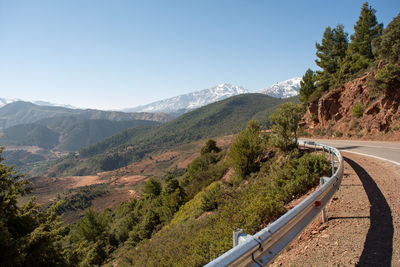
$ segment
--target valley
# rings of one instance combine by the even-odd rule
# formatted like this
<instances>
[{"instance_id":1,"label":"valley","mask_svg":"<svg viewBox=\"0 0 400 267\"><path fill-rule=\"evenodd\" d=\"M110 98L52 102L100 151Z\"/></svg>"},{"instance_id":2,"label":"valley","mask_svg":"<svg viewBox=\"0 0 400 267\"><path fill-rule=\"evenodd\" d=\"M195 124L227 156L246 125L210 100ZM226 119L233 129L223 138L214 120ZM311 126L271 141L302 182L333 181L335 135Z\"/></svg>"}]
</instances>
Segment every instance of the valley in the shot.
<instances>
[{"instance_id":1,"label":"valley","mask_svg":"<svg viewBox=\"0 0 400 267\"><path fill-rule=\"evenodd\" d=\"M312 265L400 265L400 199L398 195L400 162L400 13L393 18L393 8L381 8L386 25L377 18L375 9L365 1L360 8L349 2L325 3L332 16L319 16L325 11L316 5L296 5L284 3L188 3L95 3L48 3L44 5L39 2L29 7L7 3L2 46L4 68L0 73L0 85L9 90L0 97L0 251L0 266L192 266L249 265L307 266ZM344 22L321 30L321 24L337 20L338 14ZM109 110L76 108L71 105L113 108ZM243 232L235 241L232 248L232 231ZM315 58L309 58L308 46L312 47ZM59 99L70 103L54 104ZM236 85L244 83L252 90ZM189 86L200 87L188 92ZM321 35L315 43L317 30Z\"/></svg>"},{"instance_id":2,"label":"valley","mask_svg":"<svg viewBox=\"0 0 400 267\"><path fill-rule=\"evenodd\" d=\"M45 176L30 178L33 185L33 193L25 197L20 201L25 202L34 195L38 203L46 207L55 201L63 200L67 201L77 195L83 190L87 190L87 193L101 189L104 194L99 194L92 199L85 200L86 204L82 206L77 206L70 210L66 210L62 217L66 222L71 223L76 221L83 216L86 208L90 207L99 212L108 208L113 209L117 207L122 201L128 201L134 198L139 199L143 193L143 183L147 181L150 177L161 179L169 173L174 174L183 173L191 162L199 155L200 148L204 145L204 141L198 141L178 146L172 150L160 153L156 153L140 161L118 169L96 173L94 175L80 176L49 177ZM234 139L233 135L215 139L218 146L226 150Z\"/></svg>"}]
</instances>

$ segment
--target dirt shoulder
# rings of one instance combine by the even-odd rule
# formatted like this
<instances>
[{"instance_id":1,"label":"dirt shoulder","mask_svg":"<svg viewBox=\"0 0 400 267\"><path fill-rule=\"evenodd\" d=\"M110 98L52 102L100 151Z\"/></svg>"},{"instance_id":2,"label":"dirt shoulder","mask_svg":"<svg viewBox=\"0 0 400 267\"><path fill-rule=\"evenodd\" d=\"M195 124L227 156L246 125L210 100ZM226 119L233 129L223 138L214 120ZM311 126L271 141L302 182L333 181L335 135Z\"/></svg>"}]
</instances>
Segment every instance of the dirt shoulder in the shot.
<instances>
[{"instance_id":1,"label":"dirt shoulder","mask_svg":"<svg viewBox=\"0 0 400 267\"><path fill-rule=\"evenodd\" d=\"M327 208L328 222L322 226L320 218L316 219L274 262L271 266L396 266L400 266L400 167L392 164L375 159L344 152L345 166L343 182L340 188Z\"/></svg>"}]
</instances>

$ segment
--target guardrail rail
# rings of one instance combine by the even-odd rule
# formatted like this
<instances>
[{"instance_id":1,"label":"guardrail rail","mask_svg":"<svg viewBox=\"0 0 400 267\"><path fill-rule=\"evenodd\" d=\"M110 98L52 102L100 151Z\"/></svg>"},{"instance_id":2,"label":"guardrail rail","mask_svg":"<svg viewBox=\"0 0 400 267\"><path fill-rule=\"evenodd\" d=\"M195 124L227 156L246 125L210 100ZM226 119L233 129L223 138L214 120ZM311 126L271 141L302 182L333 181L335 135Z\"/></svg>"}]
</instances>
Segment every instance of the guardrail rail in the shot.
<instances>
[{"instance_id":1,"label":"guardrail rail","mask_svg":"<svg viewBox=\"0 0 400 267\"><path fill-rule=\"evenodd\" d=\"M305 199L268 226L252 236L246 236L245 241L241 243L217 258L206 265L206 267L219 266L265 266L270 262L287 246L291 243L318 214L324 212L324 208L338 189L341 183L343 176L343 159L338 149L312 141L298 140L298 145L316 149L320 149L329 153L331 157L332 167L332 177L321 177L321 185ZM323 214L323 221L325 215Z\"/></svg>"}]
</instances>

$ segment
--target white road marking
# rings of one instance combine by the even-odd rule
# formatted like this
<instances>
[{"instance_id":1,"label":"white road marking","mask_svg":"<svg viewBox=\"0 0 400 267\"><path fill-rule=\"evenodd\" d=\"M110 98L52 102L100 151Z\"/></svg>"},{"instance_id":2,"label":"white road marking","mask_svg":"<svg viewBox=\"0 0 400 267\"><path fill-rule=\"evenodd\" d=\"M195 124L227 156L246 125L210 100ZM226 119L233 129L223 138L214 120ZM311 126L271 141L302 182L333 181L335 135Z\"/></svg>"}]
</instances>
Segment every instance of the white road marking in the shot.
<instances>
[{"instance_id":1,"label":"white road marking","mask_svg":"<svg viewBox=\"0 0 400 267\"><path fill-rule=\"evenodd\" d=\"M368 154L352 151L346 150L344 150L346 149L342 150L340 149L338 150L344 151L350 153L352 153L365 156L372 157L380 160L389 162L396 165L400 166L400 163L395 161L380 157Z\"/></svg>"}]
</instances>

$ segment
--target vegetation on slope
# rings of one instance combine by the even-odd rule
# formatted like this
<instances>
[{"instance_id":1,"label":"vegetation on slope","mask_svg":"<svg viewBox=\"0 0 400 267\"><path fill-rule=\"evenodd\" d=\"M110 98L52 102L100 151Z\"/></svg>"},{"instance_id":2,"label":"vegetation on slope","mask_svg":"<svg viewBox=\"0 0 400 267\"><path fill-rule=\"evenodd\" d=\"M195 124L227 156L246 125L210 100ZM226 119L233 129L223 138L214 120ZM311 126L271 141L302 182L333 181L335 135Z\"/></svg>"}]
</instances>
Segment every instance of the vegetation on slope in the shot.
<instances>
[{"instance_id":1,"label":"vegetation on slope","mask_svg":"<svg viewBox=\"0 0 400 267\"><path fill-rule=\"evenodd\" d=\"M354 27L354 32L348 41L348 35L344 30L342 25L338 25L334 29L326 28L321 43L317 43L316 62L320 69L315 72L309 69L305 73L301 82L300 95L301 102L307 105L307 111L302 124L304 128L304 134L314 134L324 136L348 137L391 138L396 140L400 137L398 133L400 113L399 105L400 93L400 47L400 13L383 30L383 25L379 23L375 15L375 11L368 3L364 3L359 17Z\"/></svg>"},{"instance_id":2,"label":"vegetation on slope","mask_svg":"<svg viewBox=\"0 0 400 267\"><path fill-rule=\"evenodd\" d=\"M345 32L343 25L339 24L334 28L328 27L325 29L321 43L316 43L316 55L318 59L314 60L321 69L314 72L308 69L303 77L300 90L301 100L304 102L313 101L318 98L326 92L333 89L358 76L363 73L379 58L381 58L383 49L379 48L382 42L385 47L393 45L393 40L388 41L388 38L384 38L385 42L377 41L382 38L383 24L378 23L375 13L376 12L367 2L363 4L359 18L354 27L354 33L350 37L350 43L348 39L348 33Z\"/></svg>"},{"instance_id":3,"label":"vegetation on slope","mask_svg":"<svg viewBox=\"0 0 400 267\"><path fill-rule=\"evenodd\" d=\"M185 173L181 176L171 173L162 179L151 178L145 183L142 198L121 203L114 212L108 209L98 213L89 208L82 219L74 225L62 226L56 214L69 209L84 208L87 199L80 203L85 190L70 202L62 203L51 207L46 211L40 211L33 201L23 206L17 206L17 197L28 192L27 183L11 169L0 162L1 193L0 206L4 215L0 220L2 245L9 254L1 255L0 265L32 265L35 258L40 259L42 265L75 266L88 266L99 265L114 258L121 264L140 266L144 264L157 265L183 265L200 266L230 248L232 229L240 227L252 234L264 225L284 212L284 204L302 194L317 184L321 175L326 171L328 164L325 156L304 153L294 148L284 151L273 147L274 140L280 132L275 132L269 137L259 131L260 125L252 120L236 141L238 153L246 153L254 162L245 164L235 159L235 153L220 149L213 140L207 141L200 154L190 165ZM92 191L88 188L87 194L102 194L106 191ZM234 176L227 175L228 167L236 170ZM295 118L295 114L278 113L282 116ZM283 121L274 117L272 121L277 124Z\"/></svg>"},{"instance_id":4,"label":"vegetation on slope","mask_svg":"<svg viewBox=\"0 0 400 267\"><path fill-rule=\"evenodd\" d=\"M149 240L145 240L132 247L128 243L117 250L114 256L121 265L140 266L161 264L167 266L201 266L231 248L231 234L233 229L241 228L252 235L266 224L280 215L285 211L285 204L306 192L309 188L318 184L319 177L325 173L328 166L326 158L322 155L305 154L298 150L293 148L286 153L271 146L273 137L268 137L259 133L259 125L252 120L245 130L239 134L235 142L236 150L247 153L248 157L253 159L252 165L245 159L240 160L239 153L231 149L228 153L228 159L227 163L235 169L235 175L229 179L214 180L210 185L203 184L198 193L179 209L170 223L165 226ZM192 164L199 166L195 159ZM285 114L292 118L294 114ZM183 186L184 190L188 187Z\"/></svg>"},{"instance_id":5,"label":"vegetation on slope","mask_svg":"<svg viewBox=\"0 0 400 267\"><path fill-rule=\"evenodd\" d=\"M37 146L44 149L56 149L62 151L74 151L79 149L96 143L108 137L125 129L140 126L149 126L159 124L156 122L139 120L119 121L105 120L101 119L97 120L84 119L80 119L76 117L57 117L51 118L43 119L35 123L29 124L22 124L10 127L3 131L3 135L0 139L1 144L8 146Z\"/></svg>"},{"instance_id":6,"label":"vegetation on slope","mask_svg":"<svg viewBox=\"0 0 400 267\"><path fill-rule=\"evenodd\" d=\"M33 123L45 118L62 117L76 117L80 119L109 120L115 121L138 120L144 120L162 122L171 121L172 117L163 113L128 113L112 111L106 111L87 109L88 110L76 109L71 109L62 107L46 106L41 106L33 104L29 102L17 101L0 108L0 129L4 129L16 125Z\"/></svg>"},{"instance_id":7,"label":"vegetation on slope","mask_svg":"<svg viewBox=\"0 0 400 267\"><path fill-rule=\"evenodd\" d=\"M79 159L71 156L58 163L55 168L55 172L58 176L63 173L68 174L86 174L102 170L112 170L126 165L130 163L141 159L152 152L170 148L176 145L217 136L226 135L238 132L244 128L246 124L250 119L257 118L265 127L268 123L267 118L277 107L281 103L288 101L287 99L278 99L259 94L247 94L237 96L206 106L185 114L178 118L172 121L159 126L137 129L130 129L126 130L92 146L86 148L79 151ZM63 168L67 165L73 166L73 168Z\"/></svg>"}]
</instances>

